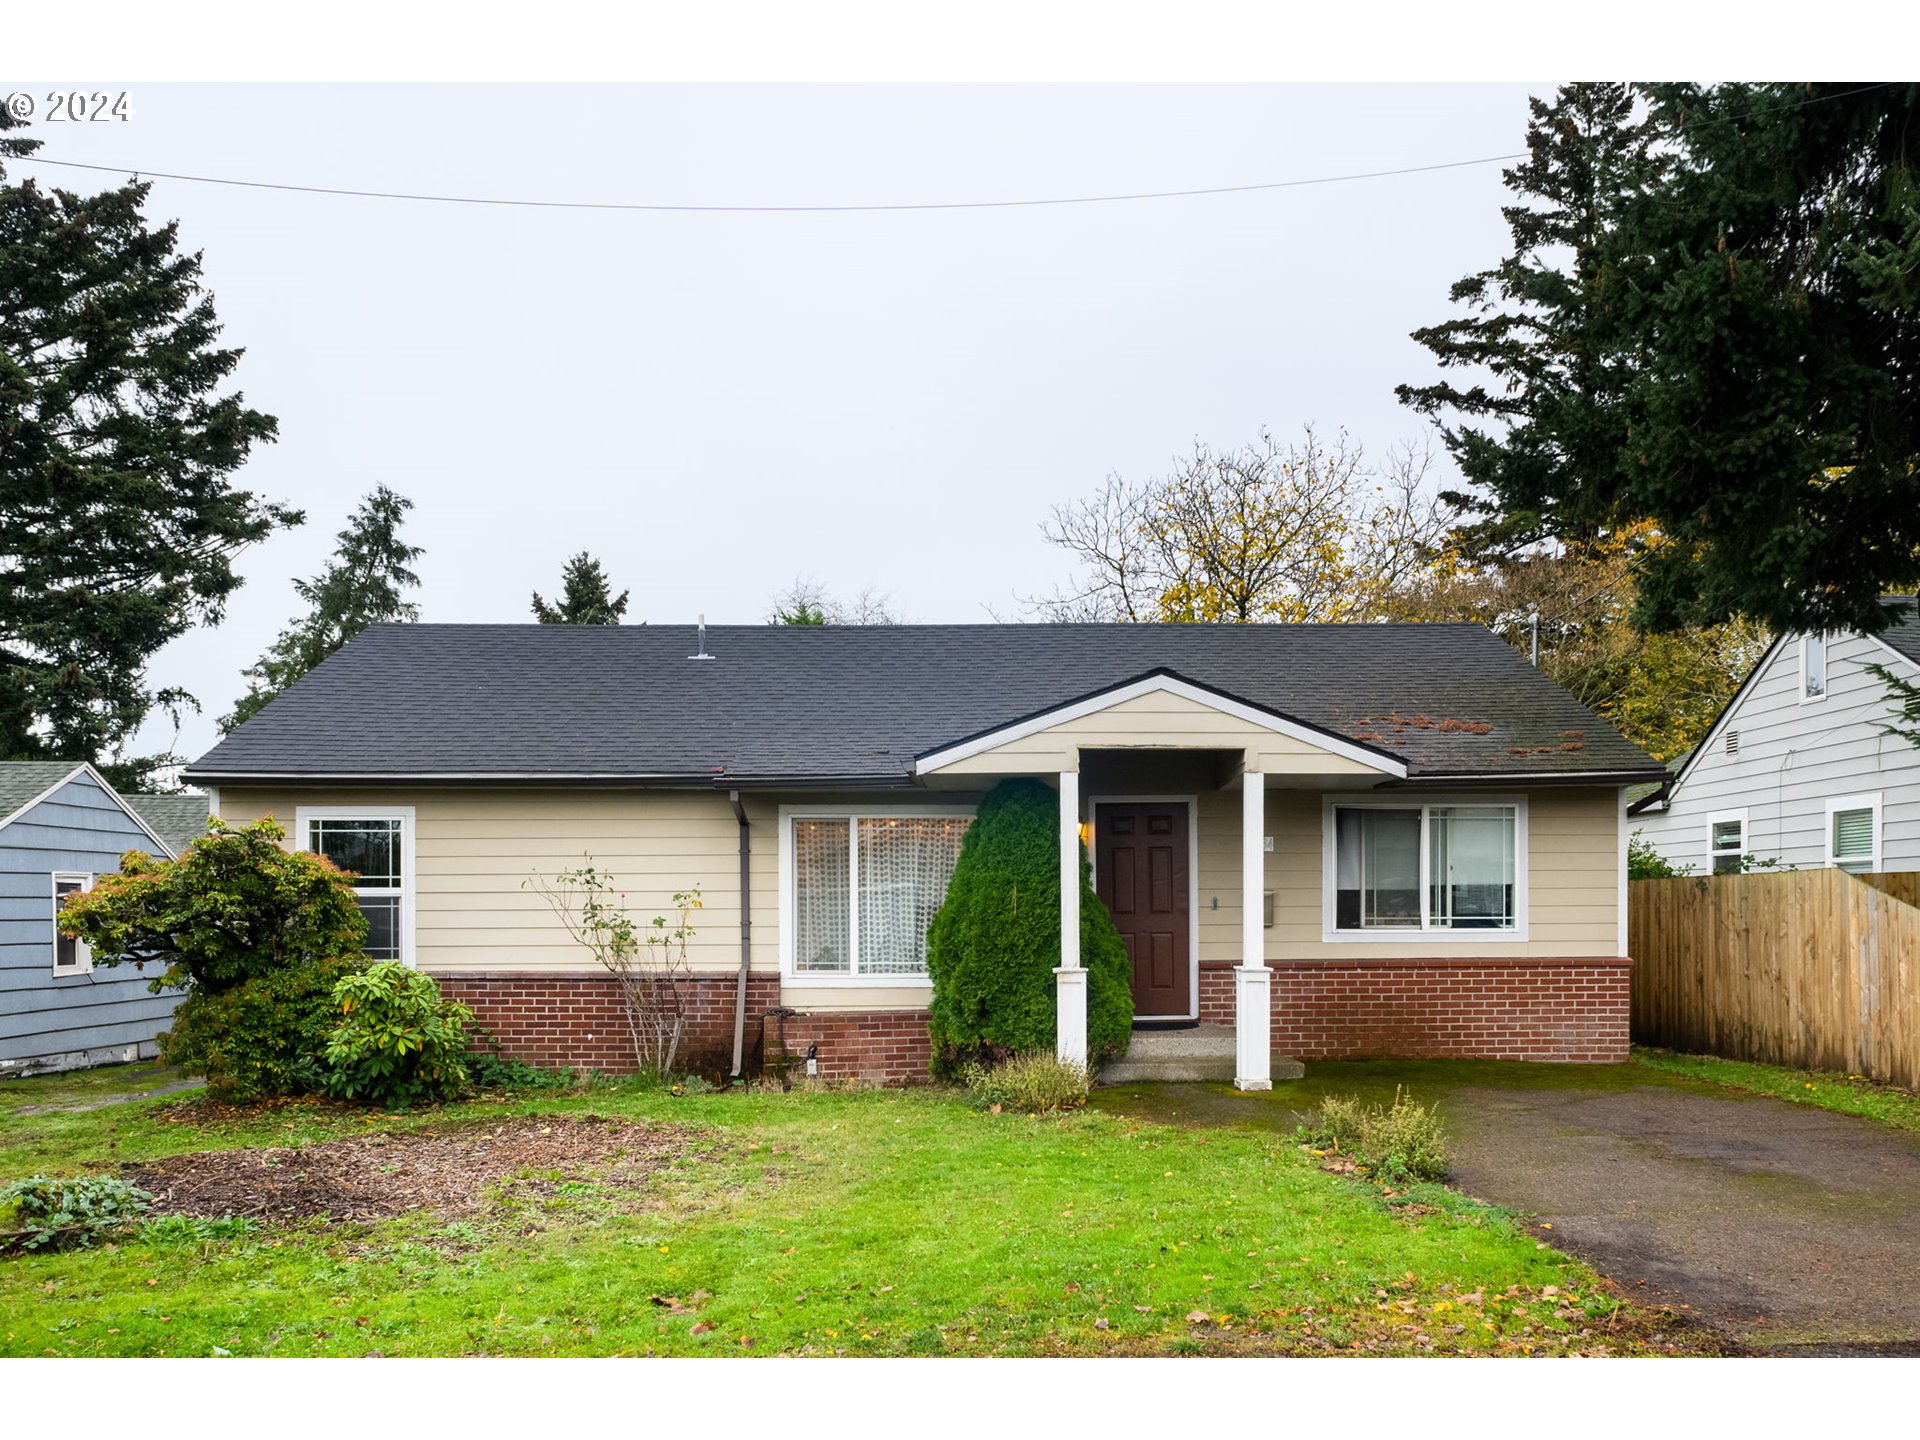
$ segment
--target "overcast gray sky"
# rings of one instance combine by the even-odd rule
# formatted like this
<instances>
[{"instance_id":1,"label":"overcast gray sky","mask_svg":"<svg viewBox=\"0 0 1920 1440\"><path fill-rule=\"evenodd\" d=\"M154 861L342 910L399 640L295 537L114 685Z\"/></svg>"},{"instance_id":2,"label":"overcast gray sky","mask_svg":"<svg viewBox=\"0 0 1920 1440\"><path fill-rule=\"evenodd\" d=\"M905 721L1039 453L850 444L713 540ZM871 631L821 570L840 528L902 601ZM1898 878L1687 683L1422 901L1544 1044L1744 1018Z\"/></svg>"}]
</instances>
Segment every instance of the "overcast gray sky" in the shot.
<instances>
[{"instance_id":1,"label":"overcast gray sky","mask_svg":"<svg viewBox=\"0 0 1920 1440\"><path fill-rule=\"evenodd\" d=\"M498 208L305 195L156 181L149 213L179 219L186 245L200 249L249 402L280 418L281 442L256 453L241 482L307 509L310 523L242 556L247 581L223 626L186 636L159 656L152 679L187 687L205 706L179 738L189 756L205 750L248 665L297 609L289 580L316 572L355 501L380 482L412 498L426 620L526 621L530 589L552 591L566 556L589 547L634 596L630 619L758 622L772 594L803 572L844 593L873 584L913 621L979 621L1067 573L1038 531L1051 503L1093 490L1107 473L1154 474L1197 438L1229 448L1270 429L1346 428L1376 454L1425 430L1391 392L1432 369L1407 332L1446 316L1448 285L1502 253L1500 166L1488 166L1243 195L1063 207L850 215L639 214ZM538 199L727 204L837 204L1030 198L1245 184L1472 159L1521 149L1527 93L1525 86L243 86L136 86L130 123L34 126L50 157L298 184ZM88 190L112 178L22 164L15 173ZM151 723L143 749L169 744L171 725Z\"/></svg>"}]
</instances>

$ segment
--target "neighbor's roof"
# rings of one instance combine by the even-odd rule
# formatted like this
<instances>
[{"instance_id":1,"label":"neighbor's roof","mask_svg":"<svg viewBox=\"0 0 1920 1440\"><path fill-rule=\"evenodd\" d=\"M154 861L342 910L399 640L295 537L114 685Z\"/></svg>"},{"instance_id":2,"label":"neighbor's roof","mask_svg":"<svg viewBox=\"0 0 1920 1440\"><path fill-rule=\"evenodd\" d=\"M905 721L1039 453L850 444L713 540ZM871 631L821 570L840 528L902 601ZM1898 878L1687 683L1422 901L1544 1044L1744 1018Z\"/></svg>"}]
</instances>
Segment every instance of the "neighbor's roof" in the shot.
<instances>
[{"instance_id":1,"label":"neighbor's roof","mask_svg":"<svg viewBox=\"0 0 1920 1440\"><path fill-rule=\"evenodd\" d=\"M1915 601L1913 596L1881 596L1882 601L1896 610L1896 619L1878 634L1877 638L1909 660L1920 665L1920 611L1916 611Z\"/></svg>"},{"instance_id":2,"label":"neighbor's roof","mask_svg":"<svg viewBox=\"0 0 1920 1440\"><path fill-rule=\"evenodd\" d=\"M44 795L82 769L78 761L0 761L0 825L12 819L21 809Z\"/></svg>"},{"instance_id":3,"label":"neighbor's roof","mask_svg":"<svg viewBox=\"0 0 1920 1440\"><path fill-rule=\"evenodd\" d=\"M145 822L148 828L177 856L186 845L206 834L209 803L207 795L182 792L162 794L128 794L122 798Z\"/></svg>"},{"instance_id":4,"label":"neighbor's roof","mask_svg":"<svg viewBox=\"0 0 1920 1440\"><path fill-rule=\"evenodd\" d=\"M1021 625L849 627L715 626L705 632L711 660L697 659L693 626L391 625L367 629L187 769L196 783L294 778L596 780L723 784L786 781L905 782L918 757L1160 670L1408 762L1410 777L1659 777L1662 769L1480 625Z\"/></svg>"},{"instance_id":5,"label":"neighbor's roof","mask_svg":"<svg viewBox=\"0 0 1920 1440\"><path fill-rule=\"evenodd\" d=\"M177 853L177 847L156 831L146 816L135 811L91 764L77 761L0 761L0 829L8 825L75 778L86 775L141 829L162 848Z\"/></svg>"}]
</instances>

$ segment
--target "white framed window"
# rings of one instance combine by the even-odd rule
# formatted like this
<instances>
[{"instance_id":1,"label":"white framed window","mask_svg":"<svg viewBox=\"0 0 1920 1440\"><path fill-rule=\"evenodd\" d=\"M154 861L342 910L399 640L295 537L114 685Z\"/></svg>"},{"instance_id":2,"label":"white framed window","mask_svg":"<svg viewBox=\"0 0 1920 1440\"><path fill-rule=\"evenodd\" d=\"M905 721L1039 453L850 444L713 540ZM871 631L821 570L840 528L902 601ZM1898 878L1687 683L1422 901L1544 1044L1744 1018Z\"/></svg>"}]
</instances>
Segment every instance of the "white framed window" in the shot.
<instances>
[{"instance_id":1,"label":"white framed window","mask_svg":"<svg viewBox=\"0 0 1920 1440\"><path fill-rule=\"evenodd\" d=\"M1823 632L1811 632L1801 636L1801 699L1803 703L1825 699L1828 691L1828 636Z\"/></svg>"},{"instance_id":2,"label":"white framed window","mask_svg":"<svg viewBox=\"0 0 1920 1440\"><path fill-rule=\"evenodd\" d=\"M298 847L323 855L353 874L357 903L369 922L365 951L369 958L414 964L414 812L412 807L352 806L298 807L295 830Z\"/></svg>"},{"instance_id":3,"label":"white framed window","mask_svg":"<svg viewBox=\"0 0 1920 1440\"><path fill-rule=\"evenodd\" d=\"M1881 836L1881 794L1871 793L1830 798L1826 803L1827 864L1855 872L1870 872L1880 868Z\"/></svg>"},{"instance_id":4,"label":"white framed window","mask_svg":"<svg viewBox=\"0 0 1920 1440\"><path fill-rule=\"evenodd\" d=\"M1745 862L1750 853L1748 842L1748 813L1746 809L1710 813L1707 818L1707 841L1709 868L1711 874L1742 873L1745 868Z\"/></svg>"},{"instance_id":5,"label":"white framed window","mask_svg":"<svg viewBox=\"0 0 1920 1440\"><path fill-rule=\"evenodd\" d=\"M57 977L91 974L92 959L89 947L82 941L61 932L58 921L59 912L69 896L92 890L96 876L83 872L56 872L51 875L51 889L53 912L53 974Z\"/></svg>"},{"instance_id":6,"label":"white framed window","mask_svg":"<svg viewBox=\"0 0 1920 1440\"><path fill-rule=\"evenodd\" d=\"M927 981L926 934L934 916L943 904L963 838L974 817L971 807L862 808L783 806L780 813L781 920L779 938L782 975L798 985L925 986Z\"/></svg>"},{"instance_id":7,"label":"white framed window","mask_svg":"<svg viewBox=\"0 0 1920 1440\"><path fill-rule=\"evenodd\" d=\"M1323 937L1330 940L1438 939L1521 940L1526 936L1527 810L1524 797L1460 796L1417 801L1323 799Z\"/></svg>"}]
</instances>

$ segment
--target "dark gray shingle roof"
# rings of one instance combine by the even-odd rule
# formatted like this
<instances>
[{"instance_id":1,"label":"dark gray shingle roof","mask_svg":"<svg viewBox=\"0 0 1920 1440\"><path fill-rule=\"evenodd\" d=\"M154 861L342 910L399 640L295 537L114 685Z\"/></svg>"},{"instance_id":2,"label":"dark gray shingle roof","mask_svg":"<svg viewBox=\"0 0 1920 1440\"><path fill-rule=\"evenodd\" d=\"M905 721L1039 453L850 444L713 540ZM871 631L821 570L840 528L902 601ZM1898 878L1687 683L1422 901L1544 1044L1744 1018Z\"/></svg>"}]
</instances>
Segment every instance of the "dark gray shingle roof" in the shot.
<instances>
[{"instance_id":1,"label":"dark gray shingle roof","mask_svg":"<svg viewBox=\"0 0 1920 1440\"><path fill-rule=\"evenodd\" d=\"M711 660L696 660L692 626L379 625L364 632L189 767L188 778L469 776L718 780L904 778L916 757L1161 669L1305 723L1348 737L1378 736L1378 748L1408 760L1413 775L1660 774L1658 766L1480 625L1231 626L1021 625L845 627L715 626L706 631ZM1463 721L1465 729L1413 722Z\"/></svg>"},{"instance_id":2,"label":"dark gray shingle roof","mask_svg":"<svg viewBox=\"0 0 1920 1440\"><path fill-rule=\"evenodd\" d=\"M208 798L205 794L170 793L166 794L128 794L122 797L162 842L177 855L189 843L205 834L209 808Z\"/></svg>"},{"instance_id":3,"label":"dark gray shingle roof","mask_svg":"<svg viewBox=\"0 0 1920 1440\"><path fill-rule=\"evenodd\" d=\"M1911 596L1883 596L1881 600L1898 610L1898 617L1880 633L1878 638L1910 660L1920 665L1920 615Z\"/></svg>"}]
</instances>

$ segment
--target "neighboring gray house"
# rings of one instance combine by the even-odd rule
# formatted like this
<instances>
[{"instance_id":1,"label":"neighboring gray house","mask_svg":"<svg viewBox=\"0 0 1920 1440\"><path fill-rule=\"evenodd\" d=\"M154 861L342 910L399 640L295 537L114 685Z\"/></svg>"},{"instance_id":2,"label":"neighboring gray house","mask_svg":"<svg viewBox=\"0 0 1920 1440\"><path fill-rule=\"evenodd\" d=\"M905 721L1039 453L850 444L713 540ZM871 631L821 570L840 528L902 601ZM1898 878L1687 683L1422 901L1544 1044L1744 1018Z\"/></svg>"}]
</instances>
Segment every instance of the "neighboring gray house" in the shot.
<instances>
[{"instance_id":1,"label":"neighboring gray house","mask_svg":"<svg viewBox=\"0 0 1920 1440\"><path fill-rule=\"evenodd\" d=\"M205 826L205 796L138 797L140 804L152 800L161 825L150 824L88 764L37 761L0 763L0 1076L46 1072L149 1057L180 995L149 993L153 969L130 966L95 970L84 945L55 931L55 909L63 895L91 887L97 875L117 871L122 853L134 848L169 857ZM197 807L199 823L188 826Z\"/></svg>"},{"instance_id":2,"label":"neighboring gray house","mask_svg":"<svg viewBox=\"0 0 1920 1440\"><path fill-rule=\"evenodd\" d=\"M1920 750L1886 729L1899 715L1873 665L1920 684L1920 624L1911 599L1889 599L1901 609L1900 619L1876 638L1850 632L1785 636L1774 643L1707 735L1665 787L1630 806L1630 824L1667 859L1704 875L1771 860L1796 868L1838 866L1851 870L1920 870Z\"/></svg>"}]
</instances>

